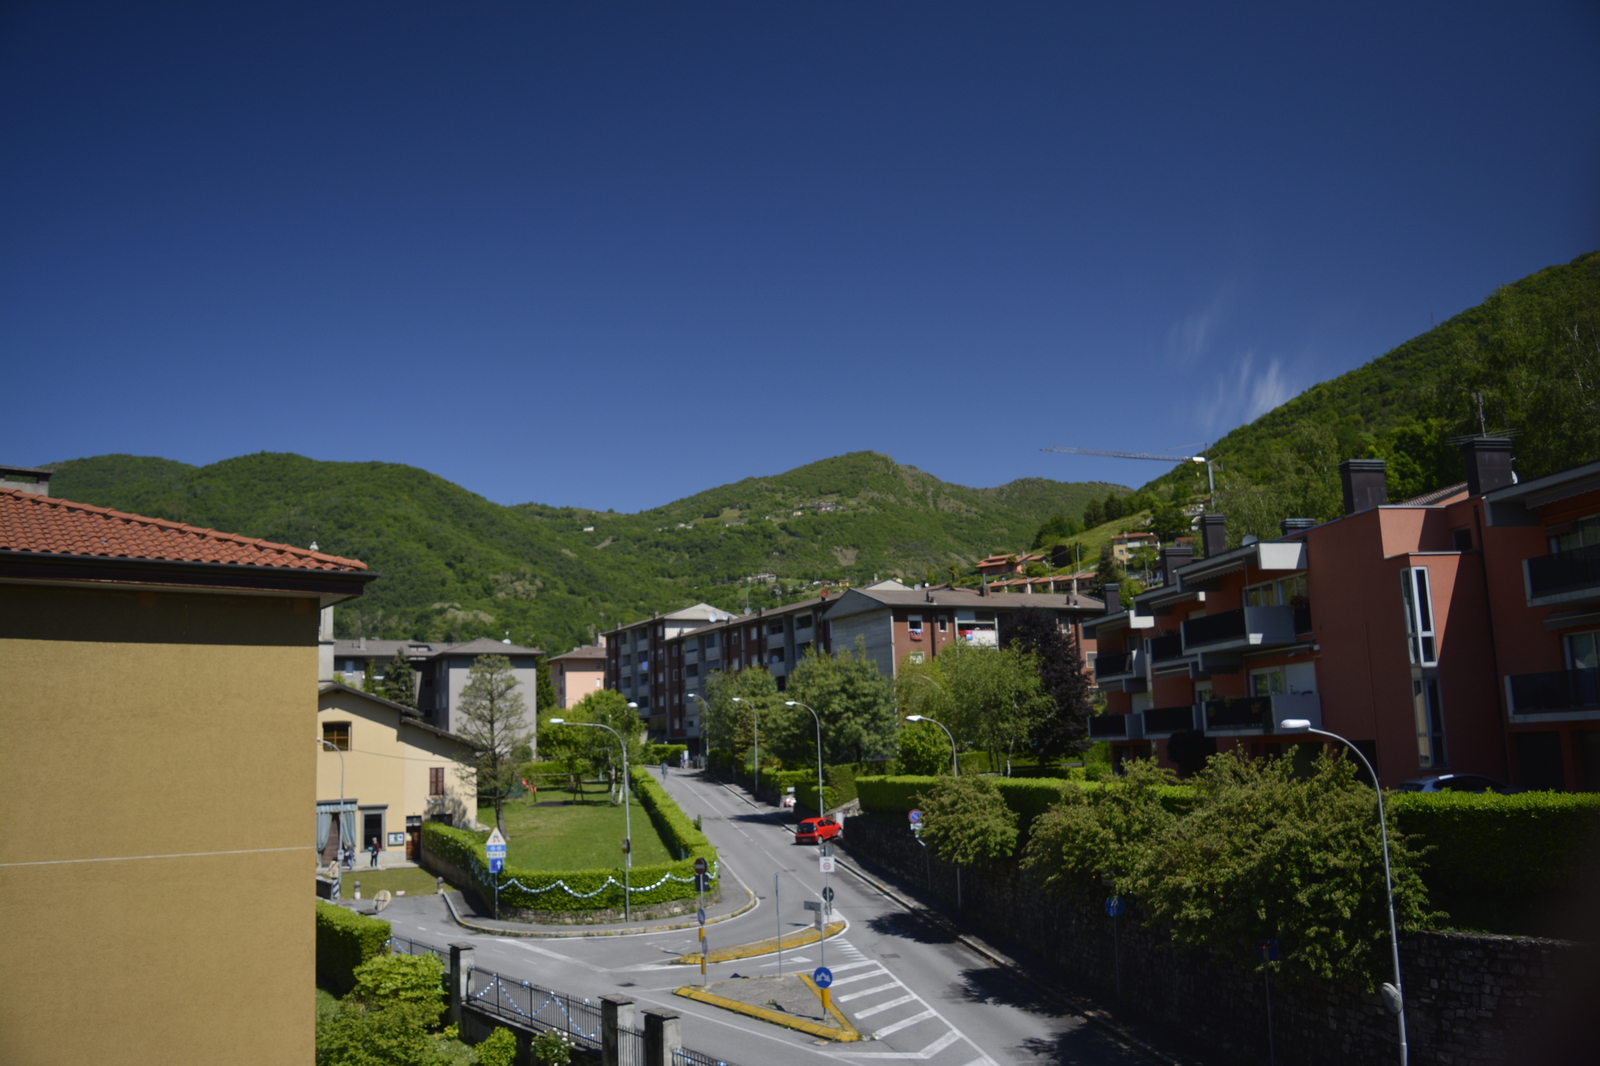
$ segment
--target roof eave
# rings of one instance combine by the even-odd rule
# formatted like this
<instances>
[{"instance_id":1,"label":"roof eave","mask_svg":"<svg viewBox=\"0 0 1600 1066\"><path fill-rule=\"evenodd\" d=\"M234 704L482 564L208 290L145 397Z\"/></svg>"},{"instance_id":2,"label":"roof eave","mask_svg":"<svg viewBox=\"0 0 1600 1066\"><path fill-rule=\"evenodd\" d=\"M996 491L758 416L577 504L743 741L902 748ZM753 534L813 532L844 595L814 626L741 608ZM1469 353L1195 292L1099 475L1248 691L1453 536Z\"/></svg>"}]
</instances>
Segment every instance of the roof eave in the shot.
<instances>
[{"instance_id":1,"label":"roof eave","mask_svg":"<svg viewBox=\"0 0 1600 1066\"><path fill-rule=\"evenodd\" d=\"M108 584L199 588L268 594L316 596L324 608L362 595L365 585L380 575L370 570L322 570L242 564L61 554L0 549L0 580L46 583L71 582L95 582Z\"/></svg>"}]
</instances>

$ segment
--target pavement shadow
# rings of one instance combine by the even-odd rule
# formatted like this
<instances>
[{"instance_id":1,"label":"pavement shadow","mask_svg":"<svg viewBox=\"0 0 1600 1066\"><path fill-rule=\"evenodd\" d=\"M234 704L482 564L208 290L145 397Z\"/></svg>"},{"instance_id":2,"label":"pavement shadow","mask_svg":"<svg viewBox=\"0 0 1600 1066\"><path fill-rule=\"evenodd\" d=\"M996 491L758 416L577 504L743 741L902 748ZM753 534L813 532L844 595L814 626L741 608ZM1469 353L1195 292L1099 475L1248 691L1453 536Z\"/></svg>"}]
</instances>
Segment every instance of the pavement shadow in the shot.
<instances>
[{"instance_id":1,"label":"pavement shadow","mask_svg":"<svg viewBox=\"0 0 1600 1066\"><path fill-rule=\"evenodd\" d=\"M1066 1028L1049 1038L1029 1038L1018 1044L1019 1049L1031 1057L1021 1060L1039 1066L1123 1066L1123 1064L1149 1066L1150 1060L1146 1055L1111 1038L1090 1026L1080 1022Z\"/></svg>"},{"instance_id":2,"label":"pavement shadow","mask_svg":"<svg viewBox=\"0 0 1600 1066\"><path fill-rule=\"evenodd\" d=\"M924 944L948 944L956 942L956 935L913 914L902 912L891 912L871 918L865 923L871 931L881 936L893 936Z\"/></svg>"},{"instance_id":3,"label":"pavement shadow","mask_svg":"<svg viewBox=\"0 0 1600 1066\"><path fill-rule=\"evenodd\" d=\"M1024 978L1014 969L991 966L966 969L960 973L962 996L973 1002L1010 1006L1039 1016L1056 1017L1068 1014L1057 998L1044 994L1035 983Z\"/></svg>"}]
</instances>

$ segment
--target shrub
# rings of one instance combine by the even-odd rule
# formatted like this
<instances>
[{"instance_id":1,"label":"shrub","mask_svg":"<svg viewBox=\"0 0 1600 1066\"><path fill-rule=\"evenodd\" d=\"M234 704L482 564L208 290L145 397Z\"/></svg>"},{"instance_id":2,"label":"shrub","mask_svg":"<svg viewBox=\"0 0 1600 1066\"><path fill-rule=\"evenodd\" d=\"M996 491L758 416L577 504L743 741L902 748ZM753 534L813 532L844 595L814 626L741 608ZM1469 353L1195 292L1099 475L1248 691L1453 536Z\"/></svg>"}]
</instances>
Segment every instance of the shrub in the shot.
<instances>
[{"instance_id":1,"label":"shrub","mask_svg":"<svg viewBox=\"0 0 1600 1066\"><path fill-rule=\"evenodd\" d=\"M316 907L316 971L319 984L330 991L342 996L354 986L356 969L385 951L391 932L390 923L358 914L343 907L319 901Z\"/></svg>"},{"instance_id":2,"label":"shrub","mask_svg":"<svg viewBox=\"0 0 1600 1066\"><path fill-rule=\"evenodd\" d=\"M992 777L945 777L918 798L925 811L923 835L935 856L943 861L966 865L986 864L1010 856L1016 849L1018 815L1009 807Z\"/></svg>"},{"instance_id":3,"label":"shrub","mask_svg":"<svg viewBox=\"0 0 1600 1066\"><path fill-rule=\"evenodd\" d=\"M556 1029L547 1029L533 1039L531 1049L535 1058L544 1066L569 1066L572 1054L572 1043L565 1033Z\"/></svg>"},{"instance_id":4,"label":"shrub","mask_svg":"<svg viewBox=\"0 0 1600 1066\"><path fill-rule=\"evenodd\" d=\"M899 776L862 776L855 779L863 811L891 816L905 814L917 806L916 796L939 783L940 777L921 775L903 775Z\"/></svg>"},{"instance_id":5,"label":"shrub","mask_svg":"<svg viewBox=\"0 0 1600 1066\"><path fill-rule=\"evenodd\" d=\"M437 1032L444 1006L443 965L434 955L383 955L368 960L355 971L355 987L347 998L330 1011L319 1012L316 1039L317 1066L433 1066L447 1062L472 1062L471 1054L457 1041Z\"/></svg>"},{"instance_id":6,"label":"shrub","mask_svg":"<svg viewBox=\"0 0 1600 1066\"><path fill-rule=\"evenodd\" d=\"M511 1030L501 1027L496 1027L489 1037L474 1047L479 1066L515 1066L517 1049L517 1040Z\"/></svg>"}]
</instances>

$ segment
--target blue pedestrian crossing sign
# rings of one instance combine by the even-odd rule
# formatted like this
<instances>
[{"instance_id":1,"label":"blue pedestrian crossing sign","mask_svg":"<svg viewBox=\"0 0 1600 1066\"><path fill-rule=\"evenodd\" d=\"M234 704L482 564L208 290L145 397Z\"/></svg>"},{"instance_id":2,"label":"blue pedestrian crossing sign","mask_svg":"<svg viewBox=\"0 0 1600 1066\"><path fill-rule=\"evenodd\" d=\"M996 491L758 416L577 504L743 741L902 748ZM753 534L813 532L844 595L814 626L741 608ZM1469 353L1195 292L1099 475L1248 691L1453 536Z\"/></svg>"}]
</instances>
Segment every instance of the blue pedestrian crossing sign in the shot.
<instances>
[{"instance_id":1,"label":"blue pedestrian crossing sign","mask_svg":"<svg viewBox=\"0 0 1600 1066\"><path fill-rule=\"evenodd\" d=\"M825 989L831 986L833 982L833 974L827 967L819 966L814 971L812 976L814 984L820 989Z\"/></svg>"}]
</instances>

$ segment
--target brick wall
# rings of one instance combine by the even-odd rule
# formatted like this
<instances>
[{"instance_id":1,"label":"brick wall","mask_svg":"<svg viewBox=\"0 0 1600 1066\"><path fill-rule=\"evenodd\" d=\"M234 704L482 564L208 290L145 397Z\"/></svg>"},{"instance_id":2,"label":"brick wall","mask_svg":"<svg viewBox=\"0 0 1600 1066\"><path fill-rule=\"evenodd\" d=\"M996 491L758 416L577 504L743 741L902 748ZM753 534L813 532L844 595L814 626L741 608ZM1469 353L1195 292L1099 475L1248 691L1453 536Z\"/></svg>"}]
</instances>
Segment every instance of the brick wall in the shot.
<instances>
[{"instance_id":1,"label":"brick wall","mask_svg":"<svg viewBox=\"0 0 1600 1066\"><path fill-rule=\"evenodd\" d=\"M1401 942L1410 1062L1470 1066L1539 1061L1530 1051L1530 1037L1560 1029L1596 992L1571 976L1580 950L1567 941L1430 931ZM1238 1062L1267 1062L1266 991L1262 976L1247 963L1214 952L1178 949L1167 943L1162 930L1139 925L1136 901L1130 901L1128 911L1117 921L1123 1001L1192 1036L1203 1047ZM1117 966L1112 919L1105 914L1103 898L1065 899L1047 894L1014 865L962 871L963 921L1044 954L1071 973L1113 990ZM1277 1061L1319 1066L1398 1062L1397 1025L1377 996L1354 985L1317 980L1291 982L1274 978L1271 992ZM955 868L931 859L903 822L863 817L850 820L843 849L866 868L953 904L956 896Z\"/></svg>"}]
</instances>

